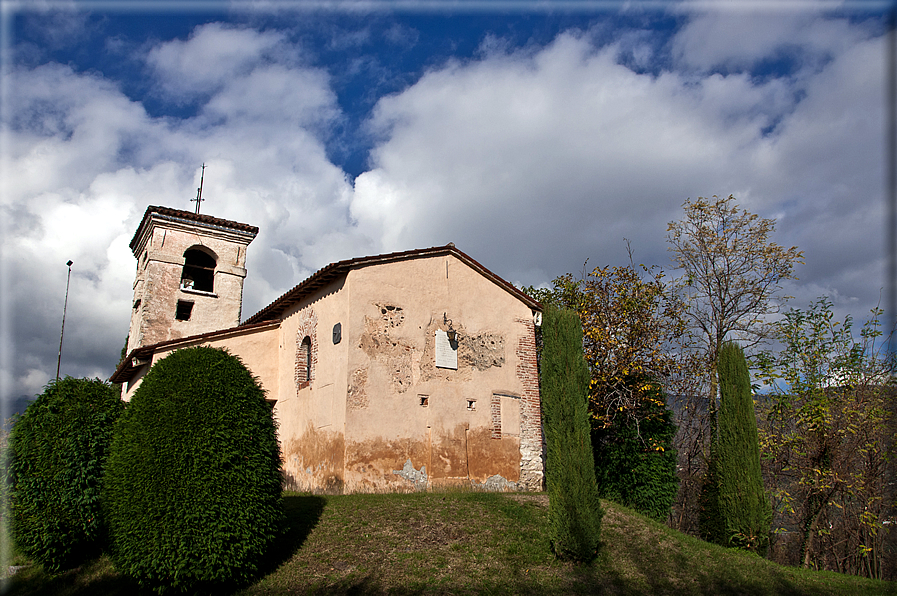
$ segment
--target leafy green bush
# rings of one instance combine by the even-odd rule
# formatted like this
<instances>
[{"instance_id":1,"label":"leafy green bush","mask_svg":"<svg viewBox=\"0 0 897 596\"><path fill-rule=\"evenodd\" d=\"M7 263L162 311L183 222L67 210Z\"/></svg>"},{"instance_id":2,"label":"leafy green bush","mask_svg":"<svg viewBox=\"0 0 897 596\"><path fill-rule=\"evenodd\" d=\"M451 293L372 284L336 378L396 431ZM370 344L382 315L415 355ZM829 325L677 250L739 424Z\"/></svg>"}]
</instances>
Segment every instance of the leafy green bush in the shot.
<instances>
[{"instance_id":1,"label":"leafy green bush","mask_svg":"<svg viewBox=\"0 0 897 596\"><path fill-rule=\"evenodd\" d=\"M544 312L542 330L543 347L541 363L543 412L547 447L547 488L549 495L549 522L552 547L558 557L586 561L594 557L600 537L601 520L603 515L596 486L594 463L589 432L588 393L590 380L588 367L582 352L582 331L579 317L573 310L561 310L549 305Z\"/></svg>"},{"instance_id":2,"label":"leafy green bush","mask_svg":"<svg viewBox=\"0 0 897 596\"><path fill-rule=\"evenodd\" d=\"M632 508L661 522L666 520L678 491L677 457L671 443L676 430L671 418L671 414L665 405L663 393L659 386L653 385L654 389L639 403L638 411L631 415L624 413L612 417L610 424L595 424L592 430L592 443L594 451L596 480L602 497Z\"/></svg>"},{"instance_id":3,"label":"leafy green bush","mask_svg":"<svg viewBox=\"0 0 897 596\"><path fill-rule=\"evenodd\" d=\"M14 425L10 435L13 531L16 544L26 554L52 572L72 567L101 550L104 537L104 528L100 497L104 465L112 439L115 423L125 406L111 386L99 380L68 378L50 382Z\"/></svg>"},{"instance_id":4,"label":"leafy green bush","mask_svg":"<svg viewBox=\"0 0 897 596\"><path fill-rule=\"evenodd\" d=\"M220 349L197 347L177 351L154 365L143 379L119 424L109 459L104 487L104 503L109 521L113 562L120 571L159 592L208 590L248 582L257 572L263 556L283 527L279 447L272 413L256 380L237 358Z\"/></svg>"}]
</instances>

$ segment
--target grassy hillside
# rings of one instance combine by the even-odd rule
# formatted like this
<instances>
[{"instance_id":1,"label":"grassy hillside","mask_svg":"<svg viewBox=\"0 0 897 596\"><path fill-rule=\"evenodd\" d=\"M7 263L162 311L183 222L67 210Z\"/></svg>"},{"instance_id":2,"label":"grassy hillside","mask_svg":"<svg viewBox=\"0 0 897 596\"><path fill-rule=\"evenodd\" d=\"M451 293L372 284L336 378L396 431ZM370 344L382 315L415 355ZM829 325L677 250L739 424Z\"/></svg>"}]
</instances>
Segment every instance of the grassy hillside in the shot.
<instances>
[{"instance_id":1,"label":"grassy hillside","mask_svg":"<svg viewBox=\"0 0 897 596\"><path fill-rule=\"evenodd\" d=\"M308 496L289 494L284 497L291 527L271 561L269 573L256 583L235 592L244 596L292 594L669 594L679 596L694 594L752 595L897 594L897 585L822 572L810 572L776 565L752 555L720 548L681 534L612 503L606 503L601 549L594 563L583 567L559 562L550 554L547 539L547 495L512 495L458 492L397 495ZM81 569L54 578L47 575L38 567L26 567L4 583L10 594L93 595L129 595L137 593L134 586L116 574L105 556Z\"/></svg>"}]
</instances>

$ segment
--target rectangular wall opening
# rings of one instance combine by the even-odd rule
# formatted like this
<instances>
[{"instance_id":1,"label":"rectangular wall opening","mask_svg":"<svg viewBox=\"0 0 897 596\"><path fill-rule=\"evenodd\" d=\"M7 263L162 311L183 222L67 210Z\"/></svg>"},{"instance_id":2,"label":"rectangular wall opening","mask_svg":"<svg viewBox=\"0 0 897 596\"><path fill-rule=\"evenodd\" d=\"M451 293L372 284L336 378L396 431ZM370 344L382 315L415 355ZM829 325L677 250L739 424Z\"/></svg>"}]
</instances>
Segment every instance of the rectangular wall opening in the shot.
<instances>
[{"instance_id":1,"label":"rectangular wall opening","mask_svg":"<svg viewBox=\"0 0 897 596\"><path fill-rule=\"evenodd\" d=\"M190 319L194 303L187 301L179 300L177 304L175 316L176 320L186 321Z\"/></svg>"}]
</instances>

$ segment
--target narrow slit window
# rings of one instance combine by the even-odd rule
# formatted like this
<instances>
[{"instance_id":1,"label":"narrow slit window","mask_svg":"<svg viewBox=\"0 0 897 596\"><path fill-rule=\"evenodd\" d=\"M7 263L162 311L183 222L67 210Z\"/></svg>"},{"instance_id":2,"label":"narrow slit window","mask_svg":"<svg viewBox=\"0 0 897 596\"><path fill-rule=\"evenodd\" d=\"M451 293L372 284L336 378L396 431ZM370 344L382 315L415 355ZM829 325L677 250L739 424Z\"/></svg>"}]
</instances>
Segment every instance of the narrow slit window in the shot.
<instances>
[{"instance_id":1,"label":"narrow slit window","mask_svg":"<svg viewBox=\"0 0 897 596\"><path fill-rule=\"evenodd\" d=\"M312 375L312 358L311 341L309 336L305 336L299 346L297 356L297 381L301 388L310 382Z\"/></svg>"},{"instance_id":2,"label":"narrow slit window","mask_svg":"<svg viewBox=\"0 0 897 596\"><path fill-rule=\"evenodd\" d=\"M194 303L186 301L179 300L177 303L175 317L177 320L186 321L190 320Z\"/></svg>"}]
</instances>

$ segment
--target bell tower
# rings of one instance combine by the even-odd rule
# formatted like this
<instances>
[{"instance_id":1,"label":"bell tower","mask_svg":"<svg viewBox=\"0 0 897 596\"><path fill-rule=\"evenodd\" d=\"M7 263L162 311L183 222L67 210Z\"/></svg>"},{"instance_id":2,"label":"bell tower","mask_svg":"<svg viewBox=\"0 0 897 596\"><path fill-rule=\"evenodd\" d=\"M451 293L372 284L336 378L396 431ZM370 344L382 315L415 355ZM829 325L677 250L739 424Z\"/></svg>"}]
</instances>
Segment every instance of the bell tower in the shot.
<instances>
[{"instance_id":1,"label":"bell tower","mask_svg":"<svg viewBox=\"0 0 897 596\"><path fill-rule=\"evenodd\" d=\"M241 313L243 281L246 275L245 262L247 248L259 231L257 227L196 213L157 206L149 206L130 244L137 263L127 354L136 348L161 342L239 326Z\"/></svg>"}]
</instances>

